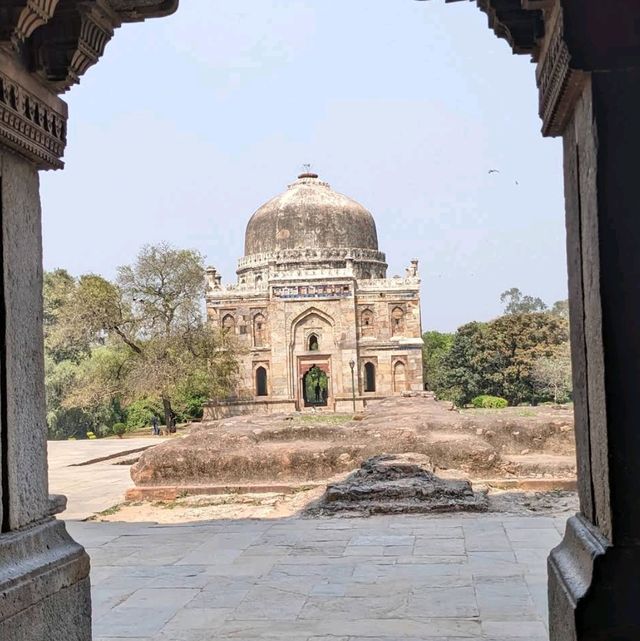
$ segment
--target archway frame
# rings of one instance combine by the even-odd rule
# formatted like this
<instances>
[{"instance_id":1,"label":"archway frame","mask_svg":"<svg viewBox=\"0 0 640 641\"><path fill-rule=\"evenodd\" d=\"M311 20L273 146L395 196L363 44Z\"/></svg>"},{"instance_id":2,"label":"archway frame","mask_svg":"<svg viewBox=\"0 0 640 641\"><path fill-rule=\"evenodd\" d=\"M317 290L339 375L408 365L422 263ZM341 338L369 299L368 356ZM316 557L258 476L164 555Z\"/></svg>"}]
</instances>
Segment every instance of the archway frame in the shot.
<instances>
[{"instance_id":1,"label":"archway frame","mask_svg":"<svg viewBox=\"0 0 640 641\"><path fill-rule=\"evenodd\" d=\"M613 625L628 638L640 638L640 616L635 603L624 600L629 574L638 567L640 531L637 512L630 503L640 487L635 464L640 457L634 408L640 377L640 352L635 329L640 319L640 294L636 292L638 227L636 212L639 199L637 177L630 172L640 145L639 106L640 46L636 26L640 21L640 8L635 0L525 0L511 3L483 0L477 4L488 14L490 27L509 42L515 53L530 53L537 62L544 135L564 135L570 295L581 516L570 521L564 546L549 562L552 574L550 623L552 639L611 638ZM50 21L51 47L41 46L44 56L14 56L12 47L6 47L18 66L27 58L36 66L19 70L55 106L56 94L67 90L90 65L96 63L119 22L172 13L178 0L159 0L130 11L107 11L101 14L103 39L98 49L90 51L82 69L75 68L83 39L52 37L96 17L89 13L80 15L77 3L69 2L64 13L48 2L37 20L24 20L24 12L14 11L16 23L3 25L4 38L21 42L22 51L32 54L32 33ZM3 124L9 129L3 145L38 169L60 168L66 140L63 134L52 140L51 134L32 120L33 140L21 129L26 113ZM4 455L2 483L28 474ZM11 504L3 491L5 506L19 515L28 505L20 505L19 482L13 482L7 489L16 494ZM0 437L13 445L16 452L24 438L8 424L0 427ZM61 66L53 76L46 73L47 49L60 53ZM55 132L66 132L66 111L61 109L54 113ZM36 319L41 301L26 311ZM615 616L587 618L595 611ZM42 421L34 422L32 430L42 430ZM619 603L609 603L606 598L619 598ZM37 274L30 285L37 290ZM60 20L50 20L57 9ZM26 102L16 108L30 109ZM5 295L11 284L3 283Z\"/></svg>"}]
</instances>

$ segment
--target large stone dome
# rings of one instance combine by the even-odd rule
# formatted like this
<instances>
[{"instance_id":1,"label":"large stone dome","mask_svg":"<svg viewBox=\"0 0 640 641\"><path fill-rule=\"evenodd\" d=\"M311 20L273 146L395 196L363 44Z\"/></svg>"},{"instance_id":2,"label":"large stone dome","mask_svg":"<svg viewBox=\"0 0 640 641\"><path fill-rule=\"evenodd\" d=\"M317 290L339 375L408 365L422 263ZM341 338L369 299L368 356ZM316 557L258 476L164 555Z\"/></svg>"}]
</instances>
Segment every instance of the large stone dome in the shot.
<instances>
[{"instance_id":1,"label":"large stone dome","mask_svg":"<svg viewBox=\"0 0 640 641\"><path fill-rule=\"evenodd\" d=\"M377 250L378 244L375 222L370 212L354 200L332 190L328 183L320 181L317 174L303 173L285 192L266 203L254 213L247 226L245 238L245 256L291 249L314 248L357 248Z\"/></svg>"}]
</instances>

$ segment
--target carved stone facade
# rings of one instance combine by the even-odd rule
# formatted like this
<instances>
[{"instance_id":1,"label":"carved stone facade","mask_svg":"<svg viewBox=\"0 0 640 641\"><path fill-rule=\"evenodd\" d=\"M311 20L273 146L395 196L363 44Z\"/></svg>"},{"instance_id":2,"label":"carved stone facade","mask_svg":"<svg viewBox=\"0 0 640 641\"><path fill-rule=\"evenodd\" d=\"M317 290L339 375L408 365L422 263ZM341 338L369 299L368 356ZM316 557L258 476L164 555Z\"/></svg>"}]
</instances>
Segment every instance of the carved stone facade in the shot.
<instances>
[{"instance_id":1,"label":"carved stone facade","mask_svg":"<svg viewBox=\"0 0 640 641\"><path fill-rule=\"evenodd\" d=\"M223 286L218 272L212 268L208 271L207 311L211 324L233 334L241 350L241 376L236 398L226 403L209 405L210 417L233 413L299 410L311 407L347 412L366 404L391 395L422 390L422 348L417 260L412 262L404 278L387 278L386 256L378 251L376 230L372 215L358 203L335 192L313 173L301 175L286 192L259 209L248 224L244 256L239 260L236 285ZM312 369L322 377L320 391L304 382Z\"/></svg>"}]
</instances>

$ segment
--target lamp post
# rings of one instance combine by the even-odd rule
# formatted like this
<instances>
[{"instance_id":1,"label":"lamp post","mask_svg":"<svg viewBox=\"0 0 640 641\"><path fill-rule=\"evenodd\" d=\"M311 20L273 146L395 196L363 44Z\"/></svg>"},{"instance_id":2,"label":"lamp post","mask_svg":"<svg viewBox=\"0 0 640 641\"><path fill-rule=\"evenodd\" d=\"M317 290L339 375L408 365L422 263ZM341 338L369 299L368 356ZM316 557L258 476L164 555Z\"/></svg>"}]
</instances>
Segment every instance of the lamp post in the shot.
<instances>
[{"instance_id":1,"label":"lamp post","mask_svg":"<svg viewBox=\"0 0 640 641\"><path fill-rule=\"evenodd\" d=\"M355 389L355 376L354 372L355 366L355 362L352 358L349 362L350 370L351 368L352 388L352 393L353 411L355 414L356 410Z\"/></svg>"}]
</instances>

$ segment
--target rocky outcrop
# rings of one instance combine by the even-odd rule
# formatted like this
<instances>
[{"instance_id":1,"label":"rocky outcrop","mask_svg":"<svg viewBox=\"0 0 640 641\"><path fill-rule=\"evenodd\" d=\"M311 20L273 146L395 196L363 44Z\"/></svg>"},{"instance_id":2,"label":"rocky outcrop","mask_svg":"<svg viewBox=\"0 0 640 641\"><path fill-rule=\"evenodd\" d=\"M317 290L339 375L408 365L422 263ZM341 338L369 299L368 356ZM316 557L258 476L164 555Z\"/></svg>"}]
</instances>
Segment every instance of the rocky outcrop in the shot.
<instances>
[{"instance_id":1,"label":"rocky outcrop","mask_svg":"<svg viewBox=\"0 0 640 641\"><path fill-rule=\"evenodd\" d=\"M438 478L433 472L433 467L429 458L421 454L409 453L397 455L382 455L366 460L359 469L341 482L329 485L322 498L306 510L307 516L330 515L345 513L351 515L469 511L486 511L488 504L486 494L474 492L469 481Z\"/></svg>"}]
</instances>

